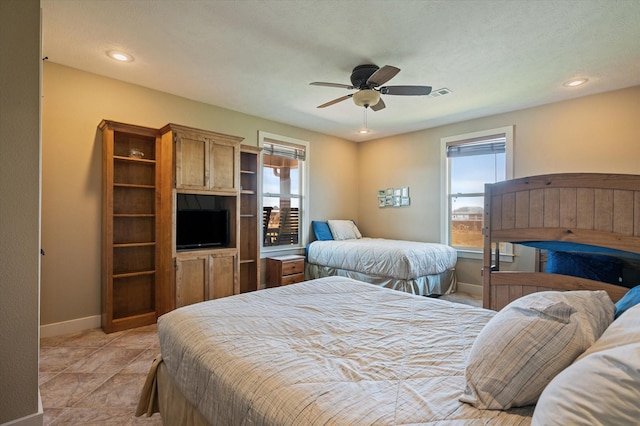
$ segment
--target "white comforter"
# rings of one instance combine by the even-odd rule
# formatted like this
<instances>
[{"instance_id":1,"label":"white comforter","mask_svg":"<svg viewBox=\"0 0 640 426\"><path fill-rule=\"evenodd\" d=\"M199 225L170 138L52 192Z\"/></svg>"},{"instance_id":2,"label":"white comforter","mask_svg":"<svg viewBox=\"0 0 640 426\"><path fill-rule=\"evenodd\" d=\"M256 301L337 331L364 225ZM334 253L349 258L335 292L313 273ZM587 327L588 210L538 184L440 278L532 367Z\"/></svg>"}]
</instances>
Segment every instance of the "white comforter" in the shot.
<instances>
[{"instance_id":1,"label":"white comforter","mask_svg":"<svg viewBox=\"0 0 640 426\"><path fill-rule=\"evenodd\" d=\"M363 238L346 240L316 241L308 245L308 263L364 273L371 275L407 280L427 275L439 274L455 266L457 259L457 251L451 247L442 244L372 238Z\"/></svg>"},{"instance_id":2,"label":"white comforter","mask_svg":"<svg viewBox=\"0 0 640 426\"><path fill-rule=\"evenodd\" d=\"M399 425L436 424L440 425L485 424L514 425L529 424L532 409L528 408L507 412L476 409L457 400L465 387L464 370L466 357L477 334L493 315L493 311L403 293L340 277L330 277L277 288L268 289L183 307L162 316L158 324L162 357L167 369L181 391L213 425Z\"/></svg>"}]
</instances>

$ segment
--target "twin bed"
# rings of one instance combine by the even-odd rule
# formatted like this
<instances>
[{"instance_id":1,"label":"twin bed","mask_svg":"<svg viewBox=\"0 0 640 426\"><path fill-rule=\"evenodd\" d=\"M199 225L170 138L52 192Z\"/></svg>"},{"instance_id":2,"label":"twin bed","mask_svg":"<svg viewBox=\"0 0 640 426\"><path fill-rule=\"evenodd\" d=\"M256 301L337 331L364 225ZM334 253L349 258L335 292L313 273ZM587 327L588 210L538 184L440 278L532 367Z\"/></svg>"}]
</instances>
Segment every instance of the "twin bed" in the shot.
<instances>
[{"instance_id":1,"label":"twin bed","mask_svg":"<svg viewBox=\"0 0 640 426\"><path fill-rule=\"evenodd\" d=\"M158 321L161 355L155 360L142 393L137 415L159 411L165 424L263 425L478 424L520 425L537 424L592 424L597 420L610 424L623 424L640 416L634 402L640 398L640 307L631 308L614 321L615 302L624 295L627 289L582 278L499 271L492 243L555 240L611 248L632 255L640 255L640 176L571 174L520 179L488 186L483 283L486 310L372 285L344 277L328 277L187 306L164 315ZM551 359L565 362L539 381L519 376L528 353L546 353ZM521 339L514 324L527 323L528 335L542 333L539 339ZM501 389L490 389L495 383L520 384L518 389ZM590 200L593 221L583 220L587 209ZM550 289L603 291L536 292ZM498 313L494 310L516 299L514 303ZM539 345L547 336L557 344ZM557 343L557 335L575 340ZM621 378L603 382L600 376Z\"/></svg>"},{"instance_id":2,"label":"twin bed","mask_svg":"<svg viewBox=\"0 0 640 426\"><path fill-rule=\"evenodd\" d=\"M441 295L455 291L456 282L455 275L455 265L457 261L457 251L451 247L443 244L363 237L354 223L348 220L330 220L326 222L313 221L313 228L316 239L307 246L306 277L310 279L332 276L347 277L388 288L418 295Z\"/></svg>"}]
</instances>

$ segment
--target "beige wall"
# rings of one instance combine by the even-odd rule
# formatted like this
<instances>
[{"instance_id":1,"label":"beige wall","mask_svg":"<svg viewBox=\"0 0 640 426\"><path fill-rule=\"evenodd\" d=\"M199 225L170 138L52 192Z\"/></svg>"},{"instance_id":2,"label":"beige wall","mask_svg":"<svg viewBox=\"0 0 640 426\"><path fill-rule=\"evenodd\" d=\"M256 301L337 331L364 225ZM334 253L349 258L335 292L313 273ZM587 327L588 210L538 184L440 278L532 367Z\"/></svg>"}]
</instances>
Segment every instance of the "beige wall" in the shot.
<instances>
[{"instance_id":1,"label":"beige wall","mask_svg":"<svg viewBox=\"0 0 640 426\"><path fill-rule=\"evenodd\" d=\"M311 141L310 219L354 218L365 235L427 241L440 241L440 138L509 125L515 128L515 177L555 172L605 172L640 173L638 134L640 130L640 87L632 88L440 127L359 144L208 105L47 62L44 67L43 132L43 246L47 251L42 267L41 324L49 324L100 315L100 238L101 174L100 143L96 127L100 120L107 119L157 128L171 122L244 137L247 144L256 145L258 130ZM397 209L378 209L376 193L379 188L409 186L411 191L411 207ZM461 282L480 284L480 261L461 260L457 266ZM525 254L514 265L521 269L531 269L533 260Z\"/></svg>"},{"instance_id":2,"label":"beige wall","mask_svg":"<svg viewBox=\"0 0 640 426\"><path fill-rule=\"evenodd\" d=\"M0 31L0 260L0 424L11 422L23 425L42 425L42 414L39 410L38 379L39 321L40 234L39 230L40 208L40 1L1 0L0 14L3 18Z\"/></svg>"},{"instance_id":3,"label":"beige wall","mask_svg":"<svg viewBox=\"0 0 640 426\"><path fill-rule=\"evenodd\" d=\"M640 174L640 86L483 118L359 144L359 209L358 224L365 235L382 237L409 238L424 241L440 241L440 211L441 207L440 192L441 179L440 138L506 126L514 125L514 177L563 172L602 172ZM406 208L377 208L377 190L385 187L410 186L411 206ZM460 260L458 264L458 275L461 282L481 284L480 261ZM517 269L533 269L533 260L529 255L517 259Z\"/></svg>"},{"instance_id":4,"label":"beige wall","mask_svg":"<svg viewBox=\"0 0 640 426\"><path fill-rule=\"evenodd\" d=\"M44 67L43 88L43 151L42 244L47 253L42 262L41 321L43 325L100 315L101 148L97 126L102 118L155 128L174 123L244 137L244 143L256 146L259 130L309 141L310 145L310 218L357 217L357 147L355 143L178 97L47 62Z\"/></svg>"}]
</instances>

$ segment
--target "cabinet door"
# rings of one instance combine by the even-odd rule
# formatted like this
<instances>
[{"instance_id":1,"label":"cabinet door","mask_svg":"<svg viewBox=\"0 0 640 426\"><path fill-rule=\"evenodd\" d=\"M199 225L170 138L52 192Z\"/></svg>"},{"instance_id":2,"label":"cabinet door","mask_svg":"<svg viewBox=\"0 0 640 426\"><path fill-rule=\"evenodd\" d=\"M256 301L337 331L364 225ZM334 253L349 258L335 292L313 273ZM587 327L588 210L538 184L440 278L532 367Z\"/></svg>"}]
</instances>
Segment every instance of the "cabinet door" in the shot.
<instances>
[{"instance_id":1,"label":"cabinet door","mask_svg":"<svg viewBox=\"0 0 640 426\"><path fill-rule=\"evenodd\" d=\"M229 296L238 293L236 287L237 275L236 271L237 255L234 250L220 250L213 252L209 251L196 254L180 254L176 259L176 307L179 307L208 300Z\"/></svg>"},{"instance_id":2,"label":"cabinet door","mask_svg":"<svg viewBox=\"0 0 640 426\"><path fill-rule=\"evenodd\" d=\"M175 164L176 170L176 188L181 189L187 189L208 190L210 187L210 167L211 159L210 140L201 136L181 133L176 133L175 137L176 147Z\"/></svg>"},{"instance_id":3,"label":"cabinet door","mask_svg":"<svg viewBox=\"0 0 640 426\"><path fill-rule=\"evenodd\" d=\"M176 259L176 307L179 307L199 302L206 300L206 292L209 286L210 273L209 262L209 258L206 254Z\"/></svg>"},{"instance_id":4,"label":"cabinet door","mask_svg":"<svg viewBox=\"0 0 640 426\"><path fill-rule=\"evenodd\" d=\"M233 192L237 190L238 180L236 170L238 166L238 147L236 143L215 140L202 135L187 133L175 133L176 147L175 163L176 171L176 189L183 189L226 191Z\"/></svg>"},{"instance_id":5,"label":"cabinet door","mask_svg":"<svg viewBox=\"0 0 640 426\"><path fill-rule=\"evenodd\" d=\"M214 139L210 143L210 156L211 172L210 187L212 190L225 191L235 191L237 187L236 167L238 167L237 160L238 146L229 144L217 143Z\"/></svg>"},{"instance_id":6,"label":"cabinet door","mask_svg":"<svg viewBox=\"0 0 640 426\"><path fill-rule=\"evenodd\" d=\"M233 253L216 253L209 256L211 274L209 282L208 295L208 299L215 299L232 295L239 292L236 289L236 266L237 256Z\"/></svg>"}]
</instances>

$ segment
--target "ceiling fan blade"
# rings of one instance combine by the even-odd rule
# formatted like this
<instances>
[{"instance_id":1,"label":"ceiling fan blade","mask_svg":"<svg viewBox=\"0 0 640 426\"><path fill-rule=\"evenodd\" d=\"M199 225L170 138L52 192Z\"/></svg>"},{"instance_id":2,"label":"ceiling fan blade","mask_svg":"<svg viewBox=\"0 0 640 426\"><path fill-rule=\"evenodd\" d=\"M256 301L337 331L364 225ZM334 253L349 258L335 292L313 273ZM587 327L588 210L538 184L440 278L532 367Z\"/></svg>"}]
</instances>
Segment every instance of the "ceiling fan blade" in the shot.
<instances>
[{"instance_id":1,"label":"ceiling fan blade","mask_svg":"<svg viewBox=\"0 0 640 426\"><path fill-rule=\"evenodd\" d=\"M386 105L385 104L381 97L379 101L377 104L369 107L374 111L378 111L385 108Z\"/></svg>"},{"instance_id":2,"label":"ceiling fan blade","mask_svg":"<svg viewBox=\"0 0 640 426\"><path fill-rule=\"evenodd\" d=\"M412 96L429 95L432 89L430 86L386 86L379 89L381 94L398 95Z\"/></svg>"},{"instance_id":3,"label":"ceiling fan blade","mask_svg":"<svg viewBox=\"0 0 640 426\"><path fill-rule=\"evenodd\" d=\"M353 86L349 85L335 83L321 82L313 82L309 85L322 86L329 87L344 88L349 90L353 90L354 88Z\"/></svg>"},{"instance_id":4,"label":"ceiling fan blade","mask_svg":"<svg viewBox=\"0 0 640 426\"><path fill-rule=\"evenodd\" d=\"M388 81L401 71L400 69L389 65L386 65L374 72L368 79L366 83L367 85L380 86Z\"/></svg>"},{"instance_id":5,"label":"ceiling fan blade","mask_svg":"<svg viewBox=\"0 0 640 426\"><path fill-rule=\"evenodd\" d=\"M319 108L323 108L343 101L352 97L354 95L349 94L333 100L318 106L316 107Z\"/></svg>"}]
</instances>

